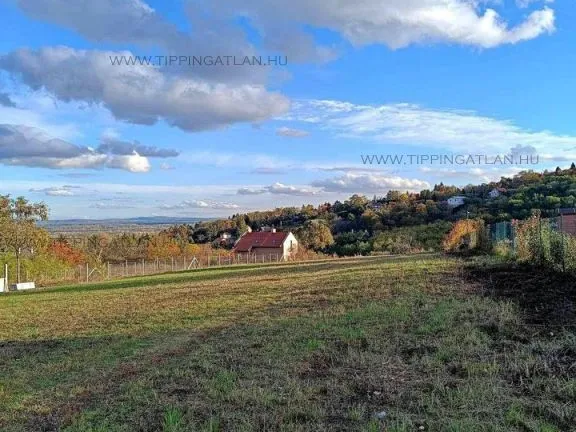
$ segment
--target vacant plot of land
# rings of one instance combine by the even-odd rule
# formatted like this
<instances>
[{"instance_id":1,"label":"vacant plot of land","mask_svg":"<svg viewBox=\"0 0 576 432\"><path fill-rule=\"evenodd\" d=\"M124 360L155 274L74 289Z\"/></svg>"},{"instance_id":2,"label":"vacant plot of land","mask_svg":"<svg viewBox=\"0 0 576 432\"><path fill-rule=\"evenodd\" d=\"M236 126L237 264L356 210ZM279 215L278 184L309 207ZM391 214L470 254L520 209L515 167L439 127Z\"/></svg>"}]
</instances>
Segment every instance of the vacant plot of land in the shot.
<instances>
[{"instance_id":1,"label":"vacant plot of land","mask_svg":"<svg viewBox=\"0 0 576 432\"><path fill-rule=\"evenodd\" d=\"M370 258L291 265L216 269L19 294L0 295L0 431L323 431L346 430L371 431L575 431L576 409L576 339L573 322L532 321L518 295L500 295L487 269L471 274L458 261L435 257L400 258Z\"/></svg>"}]
</instances>

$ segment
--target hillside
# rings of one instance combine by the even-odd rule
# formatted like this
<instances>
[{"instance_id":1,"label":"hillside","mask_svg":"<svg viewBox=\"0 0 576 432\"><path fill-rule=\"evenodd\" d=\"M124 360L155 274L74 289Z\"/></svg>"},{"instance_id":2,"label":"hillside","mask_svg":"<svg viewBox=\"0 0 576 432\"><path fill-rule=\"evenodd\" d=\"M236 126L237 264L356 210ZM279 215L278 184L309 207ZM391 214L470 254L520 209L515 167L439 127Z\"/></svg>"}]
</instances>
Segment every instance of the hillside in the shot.
<instances>
[{"instance_id":1,"label":"hillside","mask_svg":"<svg viewBox=\"0 0 576 432\"><path fill-rule=\"evenodd\" d=\"M416 431L571 431L576 413L574 378L574 333L569 326L559 332L559 326L573 322L573 314L558 313L571 303L563 292L572 282L549 279L540 271L537 277L525 269L480 269L471 275L457 260L431 256L392 259L379 257L272 266L206 270L0 296L0 430L8 432L43 431L161 431L165 432L204 431ZM560 302L549 301L529 288L551 283ZM514 293L514 280L523 291Z\"/></svg>"},{"instance_id":2,"label":"hillside","mask_svg":"<svg viewBox=\"0 0 576 432\"><path fill-rule=\"evenodd\" d=\"M442 238L450 228L452 222L465 218L482 218L487 224L512 219L526 219L535 211L541 212L543 216L554 216L558 208L576 207L576 166L572 168L541 173L522 172L511 178L503 178L499 181L480 185L469 185L461 188L439 184L432 189L414 193L388 192L386 196L369 198L357 194L342 202L326 203L319 206L306 205L299 208L284 208L236 215L226 220L203 222L187 229L187 236L195 243L212 243L223 231L238 235L248 226L255 231L267 226L296 231L307 247L325 252L343 255L367 254L373 251L402 252L412 249L437 249ZM317 241L317 226L310 225L312 221L328 227L333 238L328 246ZM447 199L457 195L464 196L464 204L457 207L449 206ZM495 189L498 196L490 196Z\"/></svg>"}]
</instances>

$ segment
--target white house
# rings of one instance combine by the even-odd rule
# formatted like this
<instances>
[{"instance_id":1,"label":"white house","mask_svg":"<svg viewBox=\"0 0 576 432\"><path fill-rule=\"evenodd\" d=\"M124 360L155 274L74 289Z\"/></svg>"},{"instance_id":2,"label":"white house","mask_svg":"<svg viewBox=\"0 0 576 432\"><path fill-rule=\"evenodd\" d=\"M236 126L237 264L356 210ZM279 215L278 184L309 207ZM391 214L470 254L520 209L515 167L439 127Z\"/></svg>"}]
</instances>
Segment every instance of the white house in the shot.
<instances>
[{"instance_id":1,"label":"white house","mask_svg":"<svg viewBox=\"0 0 576 432\"><path fill-rule=\"evenodd\" d=\"M456 196L450 197L447 201L448 205L452 207L457 207L463 205L465 202L466 197L458 195Z\"/></svg>"},{"instance_id":2,"label":"white house","mask_svg":"<svg viewBox=\"0 0 576 432\"><path fill-rule=\"evenodd\" d=\"M287 260L298 251L298 242L295 236L290 232L277 232L274 228L270 231L256 232L247 232L239 239L234 247L233 252L239 255L248 255L268 258L276 260Z\"/></svg>"},{"instance_id":3,"label":"white house","mask_svg":"<svg viewBox=\"0 0 576 432\"><path fill-rule=\"evenodd\" d=\"M498 198L505 190L501 188L494 188L494 189L490 191L488 195L492 199Z\"/></svg>"}]
</instances>

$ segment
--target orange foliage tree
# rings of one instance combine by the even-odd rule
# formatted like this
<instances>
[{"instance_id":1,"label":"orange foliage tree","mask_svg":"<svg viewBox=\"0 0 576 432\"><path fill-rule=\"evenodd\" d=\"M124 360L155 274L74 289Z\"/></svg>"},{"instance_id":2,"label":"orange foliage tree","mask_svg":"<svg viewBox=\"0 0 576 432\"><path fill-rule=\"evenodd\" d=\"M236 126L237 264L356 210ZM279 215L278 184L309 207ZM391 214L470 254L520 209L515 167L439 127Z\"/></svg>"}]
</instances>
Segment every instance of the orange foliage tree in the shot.
<instances>
[{"instance_id":1,"label":"orange foliage tree","mask_svg":"<svg viewBox=\"0 0 576 432\"><path fill-rule=\"evenodd\" d=\"M157 259L155 258L163 259L168 258L175 257L180 255L181 251L179 244L173 239L166 235L161 234L153 237L150 241L147 246L147 257L150 259Z\"/></svg>"},{"instance_id":2,"label":"orange foliage tree","mask_svg":"<svg viewBox=\"0 0 576 432\"><path fill-rule=\"evenodd\" d=\"M77 265L82 264L86 262L86 257L84 253L80 250L73 248L67 241L63 240L54 240L48 249L49 254L55 257L61 261L67 264L72 265Z\"/></svg>"},{"instance_id":3,"label":"orange foliage tree","mask_svg":"<svg viewBox=\"0 0 576 432\"><path fill-rule=\"evenodd\" d=\"M484 222L482 219L467 219L456 222L451 230L443 241L443 249L447 252L456 252L466 250L481 250L487 248L488 244Z\"/></svg>"}]
</instances>

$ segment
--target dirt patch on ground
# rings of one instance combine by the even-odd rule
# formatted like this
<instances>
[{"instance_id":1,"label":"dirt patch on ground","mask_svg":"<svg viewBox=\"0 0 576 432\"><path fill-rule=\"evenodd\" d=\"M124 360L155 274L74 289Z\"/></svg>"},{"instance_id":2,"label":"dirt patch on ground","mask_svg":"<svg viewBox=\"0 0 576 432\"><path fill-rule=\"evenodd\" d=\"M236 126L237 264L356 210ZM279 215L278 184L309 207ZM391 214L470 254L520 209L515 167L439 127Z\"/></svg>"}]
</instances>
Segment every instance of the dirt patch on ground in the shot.
<instances>
[{"instance_id":1,"label":"dirt patch on ground","mask_svg":"<svg viewBox=\"0 0 576 432\"><path fill-rule=\"evenodd\" d=\"M576 326L576 276L558 273L542 268L535 269L531 266L506 264L508 265L474 266L469 266L466 276L469 280L480 284L485 295L498 299L510 299L520 307L528 324L540 324L548 326Z\"/></svg>"}]
</instances>

